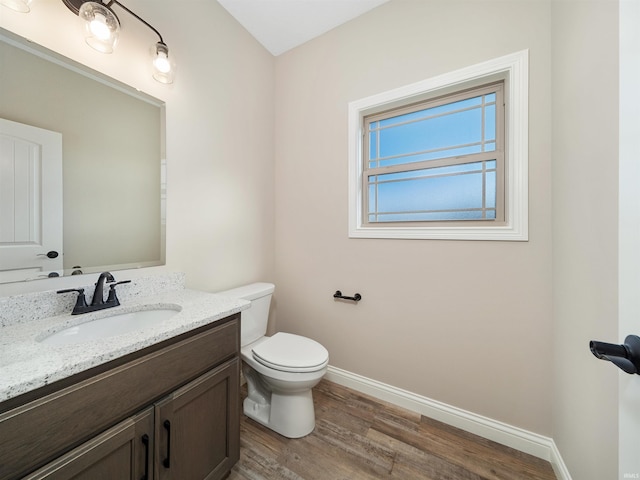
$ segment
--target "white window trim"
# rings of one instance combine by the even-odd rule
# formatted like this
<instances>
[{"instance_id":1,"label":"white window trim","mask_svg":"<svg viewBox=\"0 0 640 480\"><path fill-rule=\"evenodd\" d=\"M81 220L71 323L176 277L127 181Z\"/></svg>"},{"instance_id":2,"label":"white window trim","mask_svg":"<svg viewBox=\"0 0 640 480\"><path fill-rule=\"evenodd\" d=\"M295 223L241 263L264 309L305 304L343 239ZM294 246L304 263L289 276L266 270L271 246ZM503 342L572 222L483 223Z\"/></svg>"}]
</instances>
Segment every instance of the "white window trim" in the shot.
<instances>
[{"instance_id":1,"label":"white window trim","mask_svg":"<svg viewBox=\"0 0 640 480\"><path fill-rule=\"evenodd\" d=\"M348 103L349 161L349 238L433 239L528 241L528 49L518 52L365 98ZM427 95L431 92L491 77L499 74L506 74L508 78L508 98L505 110L507 178L506 224L498 226L365 226L362 216L362 120L365 115L391 108L399 103L410 102L415 97Z\"/></svg>"}]
</instances>

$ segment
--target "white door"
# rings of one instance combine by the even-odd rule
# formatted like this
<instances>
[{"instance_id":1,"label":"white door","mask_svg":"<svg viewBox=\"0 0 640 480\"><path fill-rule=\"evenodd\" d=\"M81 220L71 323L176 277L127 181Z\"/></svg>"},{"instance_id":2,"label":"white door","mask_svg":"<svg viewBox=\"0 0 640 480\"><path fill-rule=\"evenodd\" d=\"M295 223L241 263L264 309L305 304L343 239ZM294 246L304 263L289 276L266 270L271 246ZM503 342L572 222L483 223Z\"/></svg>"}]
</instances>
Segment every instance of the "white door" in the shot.
<instances>
[{"instance_id":1,"label":"white door","mask_svg":"<svg viewBox=\"0 0 640 480\"><path fill-rule=\"evenodd\" d=\"M6 120L0 118L0 283L45 277L54 272L62 275L63 265L62 239L63 235L62 212L62 135L58 133Z\"/></svg>"},{"instance_id":2,"label":"white door","mask_svg":"<svg viewBox=\"0 0 640 480\"><path fill-rule=\"evenodd\" d=\"M640 28L640 2L622 0L620 5L620 137L619 258L619 341L621 344L627 335L640 335L640 87ZM619 479L640 479L640 375L631 375L620 372L619 377Z\"/></svg>"}]
</instances>

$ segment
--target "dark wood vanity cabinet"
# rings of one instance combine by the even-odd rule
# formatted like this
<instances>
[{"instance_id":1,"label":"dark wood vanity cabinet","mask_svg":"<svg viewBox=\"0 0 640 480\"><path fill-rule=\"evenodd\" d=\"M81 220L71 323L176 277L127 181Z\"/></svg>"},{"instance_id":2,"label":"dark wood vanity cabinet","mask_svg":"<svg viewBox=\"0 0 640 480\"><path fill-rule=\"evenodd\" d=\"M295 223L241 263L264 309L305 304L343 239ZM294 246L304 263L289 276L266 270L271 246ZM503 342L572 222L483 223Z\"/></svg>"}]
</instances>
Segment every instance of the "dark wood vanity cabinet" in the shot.
<instances>
[{"instance_id":1,"label":"dark wood vanity cabinet","mask_svg":"<svg viewBox=\"0 0 640 480\"><path fill-rule=\"evenodd\" d=\"M154 425L153 418L153 408L149 408L136 417L124 421L100 434L68 453L51 462L37 471L23 478L26 480L106 480L110 479L127 480L153 480L153 438L149 436L147 432L153 432Z\"/></svg>"},{"instance_id":2,"label":"dark wood vanity cabinet","mask_svg":"<svg viewBox=\"0 0 640 480\"><path fill-rule=\"evenodd\" d=\"M205 327L137 353L130 358L70 385L0 413L0 480L102 480L216 480L226 476L239 457L239 314L209 326Z\"/></svg>"},{"instance_id":3,"label":"dark wood vanity cabinet","mask_svg":"<svg viewBox=\"0 0 640 480\"><path fill-rule=\"evenodd\" d=\"M156 480L206 479L211 480L223 478L238 460L239 452L239 437L235 423L228 420L239 418L239 360L204 375L156 404L156 450L159 454L156 464Z\"/></svg>"}]
</instances>

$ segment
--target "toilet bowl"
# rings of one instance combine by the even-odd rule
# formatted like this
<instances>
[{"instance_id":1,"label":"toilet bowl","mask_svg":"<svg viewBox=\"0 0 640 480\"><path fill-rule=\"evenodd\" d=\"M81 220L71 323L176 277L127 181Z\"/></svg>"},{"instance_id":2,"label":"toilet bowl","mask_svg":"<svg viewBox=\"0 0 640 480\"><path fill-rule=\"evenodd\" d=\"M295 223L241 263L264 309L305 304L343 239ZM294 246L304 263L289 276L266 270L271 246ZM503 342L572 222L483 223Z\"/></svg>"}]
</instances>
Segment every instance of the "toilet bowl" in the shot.
<instances>
[{"instance_id":1,"label":"toilet bowl","mask_svg":"<svg viewBox=\"0 0 640 480\"><path fill-rule=\"evenodd\" d=\"M267 338L266 334L270 301L275 287L267 283L256 283L219 293L251 301L251 307L241 313L241 355L243 362L243 373L247 382L248 394L243 403L244 414L267 427L288 438L298 438L310 434L315 426L315 416L312 393L312 389L325 375L329 359L327 350L318 342L302 336L281 332Z\"/></svg>"}]
</instances>

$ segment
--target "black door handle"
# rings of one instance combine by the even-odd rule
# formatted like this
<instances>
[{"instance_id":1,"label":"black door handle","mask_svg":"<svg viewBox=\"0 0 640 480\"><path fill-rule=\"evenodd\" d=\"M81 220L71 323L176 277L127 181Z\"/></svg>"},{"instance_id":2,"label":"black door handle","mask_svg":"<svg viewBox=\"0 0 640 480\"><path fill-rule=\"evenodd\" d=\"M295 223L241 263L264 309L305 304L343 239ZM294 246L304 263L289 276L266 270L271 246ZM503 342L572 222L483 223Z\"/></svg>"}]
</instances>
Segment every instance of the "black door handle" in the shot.
<instances>
[{"instance_id":1,"label":"black door handle","mask_svg":"<svg viewBox=\"0 0 640 480\"><path fill-rule=\"evenodd\" d=\"M57 258L59 255L60 254L56 251L52 251L54 250L50 251L45 254L39 254L36 256L45 256L51 259Z\"/></svg>"},{"instance_id":2,"label":"black door handle","mask_svg":"<svg viewBox=\"0 0 640 480\"><path fill-rule=\"evenodd\" d=\"M145 447L145 459L144 474L141 478L141 480L149 480L149 475L148 477L149 469L149 451L150 447L149 443L149 435L145 434L141 436L141 440Z\"/></svg>"},{"instance_id":3,"label":"black door handle","mask_svg":"<svg viewBox=\"0 0 640 480\"><path fill-rule=\"evenodd\" d=\"M163 424L163 425L167 432L167 453L166 457L163 461L163 466L166 468L170 468L170 464L171 444L171 425L169 420L165 420Z\"/></svg>"},{"instance_id":4,"label":"black door handle","mask_svg":"<svg viewBox=\"0 0 640 480\"><path fill-rule=\"evenodd\" d=\"M621 345L595 341L590 341L590 349L594 356L600 359L609 361L613 363L628 374L640 374L640 337L634 335L630 335L625 338L625 343Z\"/></svg>"}]
</instances>

